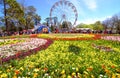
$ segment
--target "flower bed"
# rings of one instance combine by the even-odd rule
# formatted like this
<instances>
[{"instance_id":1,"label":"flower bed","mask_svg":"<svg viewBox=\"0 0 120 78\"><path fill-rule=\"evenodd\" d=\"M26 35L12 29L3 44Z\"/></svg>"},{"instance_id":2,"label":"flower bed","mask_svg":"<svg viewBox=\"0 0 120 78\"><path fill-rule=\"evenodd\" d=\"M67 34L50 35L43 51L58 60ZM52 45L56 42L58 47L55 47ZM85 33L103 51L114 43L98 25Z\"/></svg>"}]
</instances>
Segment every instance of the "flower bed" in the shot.
<instances>
[{"instance_id":1,"label":"flower bed","mask_svg":"<svg viewBox=\"0 0 120 78\"><path fill-rule=\"evenodd\" d=\"M3 46L9 44L15 44L19 42L20 44L20 42L24 42L26 40L18 39L0 39L0 46Z\"/></svg>"},{"instance_id":2,"label":"flower bed","mask_svg":"<svg viewBox=\"0 0 120 78\"><path fill-rule=\"evenodd\" d=\"M18 43L14 44L4 45L5 46L0 46L0 56L3 62L10 61L8 60L18 58L32 54L42 49L44 49L48 47L52 42L51 40L36 38L23 38L20 40L24 40L25 42Z\"/></svg>"},{"instance_id":3,"label":"flower bed","mask_svg":"<svg viewBox=\"0 0 120 78\"><path fill-rule=\"evenodd\" d=\"M120 42L120 36L102 36L101 39L107 40L118 41Z\"/></svg>"},{"instance_id":4,"label":"flower bed","mask_svg":"<svg viewBox=\"0 0 120 78\"><path fill-rule=\"evenodd\" d=\"M39 34L38 37L43 38L49 38L55 40L71 40L69 41L74 40L96 40L101 38L101 35L97 34L96 35L90 34Z\"/></svg>"},{"instance_id":5,"label":"flower bed","mask_svg":"<svg viewBox=\"0 0 120 78\"><path fill-rule=\"evenodd\" d=\"M10 36L0 37L0 39L8 39L21 38L30 38L32 36L30 35L12 35L14 36Z\"/></svg>"},{"instance_id":6,"label":"flower bed","mask_svg":"<svg viewBox=\"0 0 120 78\"><path fill-rule=\"evenodd\" d=\"M32 55L21 60L13 60L8 63L4 63L0 68L0 77L9 78L17 77L19 78L23 77L36 78L58 78L98 78L103 77L110 78L114 77L119 78L120 76L120 64L119 66L120 58L119 56L120 52L120 47L119 45L118 47L116 42L111 42L103 40L92 40L86 41L82 40L84 41L54 41L54 42L50 47L45 50L41 50L41 51L34 55ZM98 46L99 45L104 44L104 46L108 45L117 52L102 52L98 50L92 48L91 44L94 43Z\"/></svg>"},{"instance_id":7,"label":"flower bed","mask_svg":"<svg viewBox=\"0 0 120 78\"><path fill-rule=\"evenodd\" d=\"M114 50L110 47L102 45L100 45L92 44L92 47L99 50L106 52L114 52Z\"/></svg>"},{"instance_id":8,"label":"flower bed","mask_svg":"<svg viewBox=\"0 0 120 78\"><path fill-rule=\"evenodd\" d=\"M12 60L6 63L5 61L4 64L0 66L0 78L23 78L21 77L30 78L120 78L120 56L119 58L120 53L120 49L119 42L108 41L104 40L100 40L101 35L94 35L94 38L91 40L86 40L82 40L82 38L84 39L85 35L84 38L82 35L81 40L75 41L68 41L66 35L57 38L59 38L65 39L61 41L59 40L55 40L53 44L46 49L45 50L40 50L52 42L50 41L44 45L43 45L38 48L33 49L25 51L21 52L16 52L14 56L8 58L20 58L26 56L28 56L28 57L25 58L20 60ZM36 39L37 35L32 35L29 37L33 37ZM72 36L74 38L75 35L69 36L71 35L68 35L70 40ZM49 34L45 34L47 40ZM36 53L39 49L40 51L38 53ZM115 50L114 51L114 52L111 51ZM30 56L29 56L27 55L32 55ZM58 36L57 34L56 37ZM30 54L35 54L33 55ZM92 47L91 45L92 43Z\"/></svg>"}]
</instances>

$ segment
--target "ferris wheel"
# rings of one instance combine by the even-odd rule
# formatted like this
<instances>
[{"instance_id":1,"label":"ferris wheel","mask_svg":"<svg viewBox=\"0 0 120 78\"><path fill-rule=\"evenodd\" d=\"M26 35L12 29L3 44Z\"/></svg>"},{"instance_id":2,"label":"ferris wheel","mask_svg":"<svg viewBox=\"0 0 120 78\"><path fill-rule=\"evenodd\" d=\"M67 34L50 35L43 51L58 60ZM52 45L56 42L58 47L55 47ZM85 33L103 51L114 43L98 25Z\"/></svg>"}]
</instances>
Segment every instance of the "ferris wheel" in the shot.
<instances>
[{"instance_id":1,"label":"ferris wheel","mask_svg":"<svg viewBox=\"0 0 120 78\"><path fill-rule=\"evenodd\" d=\"M52 18L55 17L57 17L57 22L62 25L63 22L66 21L70 23L71 23L71 24L73 27L76 23L78 16L77 10L75 6L69 1L65 0L61 0L57 2L52 6L52 8L50 10L50 23L53 24L53 22L54 22Z\"/></svg>"}]
</instances>

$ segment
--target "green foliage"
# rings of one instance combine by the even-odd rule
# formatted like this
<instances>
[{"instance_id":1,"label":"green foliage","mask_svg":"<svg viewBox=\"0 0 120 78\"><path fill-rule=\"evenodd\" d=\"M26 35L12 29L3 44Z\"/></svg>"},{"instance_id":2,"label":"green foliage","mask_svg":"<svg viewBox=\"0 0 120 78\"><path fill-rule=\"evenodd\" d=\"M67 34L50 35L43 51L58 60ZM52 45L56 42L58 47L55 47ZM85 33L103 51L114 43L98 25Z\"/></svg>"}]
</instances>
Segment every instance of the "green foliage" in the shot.
<instances>
[{"instance_id":1,"label":"green foliage","mask_svg":"<svg viewBox=\"0 0 120 78\"><path fill-rule=\"evenodd\" d=\"M16 27L17 27L17 30L21 30L19 28L21 27L23 29L27 29L31 28L29 29L33 28L35 23L38 24L36 23L40 23L41 18L38 14L34 13L36 12L36 9L32 6L24 7L23 9L23 6L19 4L16 0L5 0L6 4L5 2L5 6L6 6L4 10L6 10L6 14L5 19L6 17L7 27L6 25L7 29L7 30L12 31L16 31ZM15 27L14 29L11 27ZM0 2L1 4L3 3L1 2ZM3 20L2 22L4 22Z\"/></svg>"},{"instance_id":2,"label":"green foliage","mask_svg":"<svg viewBox=\"0 0 120 78\"><path fill-rule=\"evenodd\" d=\"M88 25L81 23L76 26L78 28L83 28Z\"/></svg>"},{"instance_id":3,"label":"green foliage","mask_svg":"<svg viewBox=\"0 0 120 78\"><path fill-rule=\"evenodd\" d=\"M75 27L80 28L89 28L93 29L93 24L86 24L80 23L82 24L79 24Z\"/></svg>"},{"instance_id":4,"label":"green foliage","mask_svg":"<svg viewBox=\"0 0 120 78\"><path fill-rule=\"evenodd\" d=\"M23 25L21 24L26 25L26 21L25 18L21 17L20 19L19 17L19 24L20 24Z\"/></svg>"},{"instance_id":5,"label":"green foliage","mask_svg":"<svg viewBox=\"0 0 120 78\"><path fill-rule=\"evenodd\" d=\"M72 26L71 22L67 21L63 21L61 27L62 28L70 28L70 26Z\"/></svg>"},{"instance_id":6,"label":"green foliage","mask_svg":"<svg viewBox=\"0 0 120 78\"><path fill-rule=\"evenodd\" d=\"M34 15L34 21L36 26L38 23L40 23L41 19L41 17L37 14Z\"/></svg>"},{"instance_id":7,"label":"green foliage","mask_svg":"<svg viewBox=\"0 0 120 78\"><path fill-rule=\"evenodd\" d=\"M34 13L36 12L36 8L35 8L32 6L28 6L27 8L26 6L25 15L25 20L26 22L25 29L29 29L33 28L36 23L36 26L39 22L40 24L41 18L38 14Z\"/></svg>"},{"instance_id":8,"label":"green foliage","mask_svg":"<svg viewBox=\"0 0 120 78\"><path fill-rule=\"evenodd\" d=\"M6 23L7 27L6 25L7 28L7 31L16 31L16 25L17 27L16 23L18 23L20 18L24 16L24 12L19 4L19 2L18 4L16 0L5 0L5 4L4 5L6 6L4 10L6 10L6 16L5 17L6 21L5 19ZM13 27L14 27L14 28L13 29Z\"/></svg>"},{"instance_id":9,"label":"green foliage","mask_svg":"<svg viewBox=\"0 0 120 78\"><path fill-rule=\"evenodd\" d=\"M69 47L69 51L75 53L75 54L79 54L80 50L80 48L78 46L74 45L70 45Z\"/></svg>"},{"instance_id":10,"label":"green foliage","mask_svg":"<svg viewBox=\"0 0 120 78\"><path fill-rule=\"evenodd\" d=\"M5 27L6 26L1 26L3 27L0 27L4 32L6 30Z\"/></svg>"},{"instance_id":11,"label":"green foliage","mask_svg":"<svg viewBox=\"0 0 120 78\"><path fill-rule=\"evenodd\" d=\"M82 23L76 26L78 28L90 28L94 30L103 30L104 28L101 22L99 21L97 21L93 24L84 24Z\"/></svg>"},{"instance_id":12,"label":"green foliage","mask_svg":"<svg viewBox=\"0 0 120 78\"><path fill-rule=\"evenodd\" d=\"M101 22L100 21L96 21L98 22L95 22L93 26L94 26L93 29L96 30L103 30L104 27L103 26Z\"/></svg>"},{"instance_id":13,"label":"green foliage","mask_svg":"<svg viewBox=\"0 0 120 78\"><path fill-rule=\"evenodd\" d=\"M50 28L51 32L54 31L54 26L51 26Z\"/></svg>"}]
</instances>

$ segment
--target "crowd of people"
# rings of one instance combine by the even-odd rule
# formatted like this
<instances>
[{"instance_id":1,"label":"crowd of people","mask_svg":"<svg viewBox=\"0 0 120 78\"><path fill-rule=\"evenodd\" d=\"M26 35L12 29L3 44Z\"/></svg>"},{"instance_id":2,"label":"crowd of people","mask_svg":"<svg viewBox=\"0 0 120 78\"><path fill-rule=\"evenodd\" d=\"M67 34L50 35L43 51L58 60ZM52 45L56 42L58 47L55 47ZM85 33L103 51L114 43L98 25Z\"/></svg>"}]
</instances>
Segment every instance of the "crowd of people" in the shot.
<instances>
[{"instance_id":1,"label":"crowd of people","mask_svg":"<svg viewBox=\"0 0 120 78\"><path fill-rule=\"evenodd\" d=\"M22 30L24 31L19 31L15 32L13 31L5 32L7 31L3 32L0 32L0 37L8 36L17 35L29 34L33 34L37 33L37 32L26 30Z\"/></svg>"},{"instance_id":2,"label":"crowd of people","mask_svg":"<svg viewBox=\"0 0 120 78\"><path fill-rule=\"evenodd\" d=\"M3 32L0 32L0 37L8 36L17 35L29 34L33 34L44 33L49 33L45 31L47 30L44 31L46 32L41 32L29 30L24 30L23 31L19 31L15 32L13 31L5 32L7 31ZM91 34L89 33L97 34L95 33L104 34L113 34L112 31L92 31L88 30L83 32L83 31L80 30L78 31L73 30L75 31L63 32L61 32L57 29L56 29L51 33L78 33Z\"/></svg>"}]
</instances>

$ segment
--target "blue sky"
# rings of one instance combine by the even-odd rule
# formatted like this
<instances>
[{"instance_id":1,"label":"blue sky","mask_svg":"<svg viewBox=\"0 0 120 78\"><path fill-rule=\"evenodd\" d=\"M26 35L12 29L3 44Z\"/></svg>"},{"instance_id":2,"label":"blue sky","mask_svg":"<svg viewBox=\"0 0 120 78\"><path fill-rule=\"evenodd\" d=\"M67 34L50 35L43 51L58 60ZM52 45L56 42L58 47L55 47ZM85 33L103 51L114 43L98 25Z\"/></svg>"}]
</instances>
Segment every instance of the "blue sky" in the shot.
<instances>
[{"instance_id":1,"label":"blue sky","mask_svg":"<svg viewBox=\"0 0 120 78\"><path fill-rule=\"evenodd\" d=\"M93 23L98 20L100 20L101 21L107 19L105 18L109 18L115 14L120 13L120 0L67 0L70 1L76 8L78 13L78 17L77 24L81 23L85 23L88 24ZM44 22L44 19L48 17L49 17L51 7L56 3L54 2L61 1L59 0L17 0L21 2L25 1L25 5L27 6L31 5L35 7L37 9L36 13L37 11L37 14L41 16L42 20L41 22ZM69 16L69 13L71 13L71 10L68 9L68 12L67 12ZM59 7L57 8L59 8L63 7L61 6ZM59 9L58 13L60 11ZM70 16L72 16L71 14Z\"/></svg>"}]
</instances>

